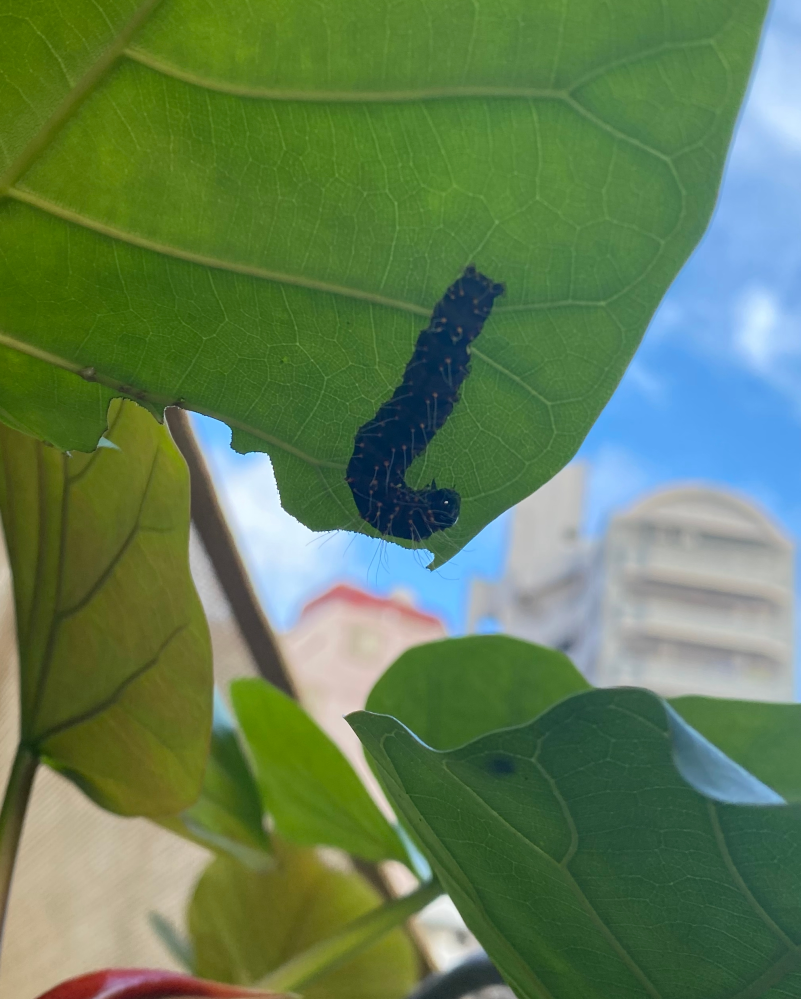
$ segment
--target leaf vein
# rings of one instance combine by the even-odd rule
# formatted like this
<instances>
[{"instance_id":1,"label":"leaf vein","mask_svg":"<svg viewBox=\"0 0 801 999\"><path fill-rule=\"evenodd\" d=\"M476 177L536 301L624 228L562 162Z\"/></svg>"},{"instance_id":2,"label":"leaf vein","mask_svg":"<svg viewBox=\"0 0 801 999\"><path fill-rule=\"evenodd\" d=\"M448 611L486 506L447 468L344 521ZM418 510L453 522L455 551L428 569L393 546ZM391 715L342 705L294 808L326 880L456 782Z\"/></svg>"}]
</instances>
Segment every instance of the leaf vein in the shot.
<instances>
[{"instance_id":1,"label":"leaf vein","mask_svg":"<svg viewBox=\"0 0 801 999\"><path fill-rule=\"evenodd\" d=\"M121 31L90 68L67 94L44 125L28 142L0 179L0 197L8 194L11 187L28 169L36 159L47 147L50 141L93 91L122 53L135 34L144 23L161 0L145 0L140 6Z\"/></svg>"}]
</instances>

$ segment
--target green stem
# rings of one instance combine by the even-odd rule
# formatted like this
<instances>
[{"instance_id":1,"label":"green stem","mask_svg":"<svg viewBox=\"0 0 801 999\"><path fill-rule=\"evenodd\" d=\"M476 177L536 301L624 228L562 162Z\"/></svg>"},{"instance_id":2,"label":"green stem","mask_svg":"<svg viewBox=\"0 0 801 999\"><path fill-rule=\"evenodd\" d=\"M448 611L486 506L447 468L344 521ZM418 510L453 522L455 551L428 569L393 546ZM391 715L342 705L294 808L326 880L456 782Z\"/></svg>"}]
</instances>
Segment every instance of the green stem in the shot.
<instances>
[{"instance_id":1,"label":"green stem","mask_svg":"<svg viewBox=\"0 0 801 999\"><path fill-rule=\"evenodd\" d=\"M19 745L10 772L0 815L0 945L7 911L12 878L26 811L39 758L23 745Z\"/></svg>"},{"instance_id":2,"label":"green stem","mask_svg":"<svg viewBox=\"0 0 801 999\"><path fill-rule=\"evenodd\" d=\"M442 894L442 888L435 879L423 885L412 893L373 910L349 924L339 932L291 959L268 975L258 983L258 987L278 992L298 991L327 972L350 960Z\"/></svg>"}]
</instances>

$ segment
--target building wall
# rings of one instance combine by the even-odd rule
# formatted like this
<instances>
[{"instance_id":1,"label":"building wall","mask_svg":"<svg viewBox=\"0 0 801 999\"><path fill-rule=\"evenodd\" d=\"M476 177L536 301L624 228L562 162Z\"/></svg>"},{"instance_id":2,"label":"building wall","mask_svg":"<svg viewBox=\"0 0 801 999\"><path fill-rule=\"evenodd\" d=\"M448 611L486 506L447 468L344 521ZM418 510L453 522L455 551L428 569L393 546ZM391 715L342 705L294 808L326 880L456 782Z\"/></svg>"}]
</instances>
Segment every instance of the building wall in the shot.
<instances>
[{"instance_id":1,"label":"building wall","mask_svg":"<svg viewBox=\"0 0 801 999\"><path fill-rule=\"evenodd\" d=\"M725 490L692 484L662 490L612 518L605 536L593 543L570 530L580 524L583 474L568 467L514 510L507 570L499 582L476 581L472 589L469 630L474 630L483 616L495 617L504 632L564 650L595 685L642 685L667 696L689 693L756 700L793 700L794 690L794 545L757 506Z\"/></svg>"},{"instance_id":2,"label":"building wall","mask_svg":"<svg viewBox=\"0 0 801 999\"><path fill-rule=\"evenodd\" d=\"M762 700L792 700L794 684L794 581L792 544L760 510L735 495L703 487L689 486L659 492L612 520L604 545L604 594L601 629L602 641L592 678L598 685L633 684L650 687L667 696L684 693Z\"/></svg>"},{"instance_id":3,"label":"building wall","mask_svg":"<svg viewBox=\"0 0 801 999\"><path fill-rule=\"evenodd\" d=\"M502 632L566 652L581 670L588 671L593 665L598 643L598 609L600 598L598 568L599 548L581 535L586 471L584 464L576 462L569 465L536 492L515 507L511 520L507 565L503 578L495 583L476 579L471 586L467 630L472 633L487 618L494 620Z\"/></svg>"},{"instance_id":4,"label":"building wall","mask_svg":"<svg viewBox=\"0 0 801 999\"><path fill-rule=\"evenodd\" d=\"M282 644L303 705L348 757L377 798L383 802L383 797L371 772L366 764L360 743L345 719L345 715L363 707L373 685L391 663L410 646L445 638L446 632L440 620L413 607L401 593L387 599L374 597L348 586L338 586L308 605L293 628L281 636Z\"/></svg>"}]
</instances>

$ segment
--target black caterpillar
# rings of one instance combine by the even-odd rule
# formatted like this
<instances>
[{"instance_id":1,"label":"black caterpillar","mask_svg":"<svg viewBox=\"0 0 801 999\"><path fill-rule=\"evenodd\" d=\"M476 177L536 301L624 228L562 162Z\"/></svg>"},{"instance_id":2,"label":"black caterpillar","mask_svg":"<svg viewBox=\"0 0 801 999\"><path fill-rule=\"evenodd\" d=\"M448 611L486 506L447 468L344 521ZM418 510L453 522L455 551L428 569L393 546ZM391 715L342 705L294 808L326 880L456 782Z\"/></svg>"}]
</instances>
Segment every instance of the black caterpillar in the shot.
<instances>
[{"instance_id":1,"label":"black caterpillar","mask_svg":"<svg viewBox=\"0 0 801 999\"><path fill-rule=\"evenodd\" d=\"M396 538L419 541L456 524L460 509L460 494L453 489L438 489L434 480L429 486L416 490L405 484L405 474L414 459L424 451L433 436L445 423L459 397L459 389L469 373L470 343L479 335L497 297L504 292L504 287L469 266L435 306L429 326L419 334L413 355L406 367L402 382L372 419L359 428L346 475L361 517L382 534Z\"/></svg>"}]
</instances>

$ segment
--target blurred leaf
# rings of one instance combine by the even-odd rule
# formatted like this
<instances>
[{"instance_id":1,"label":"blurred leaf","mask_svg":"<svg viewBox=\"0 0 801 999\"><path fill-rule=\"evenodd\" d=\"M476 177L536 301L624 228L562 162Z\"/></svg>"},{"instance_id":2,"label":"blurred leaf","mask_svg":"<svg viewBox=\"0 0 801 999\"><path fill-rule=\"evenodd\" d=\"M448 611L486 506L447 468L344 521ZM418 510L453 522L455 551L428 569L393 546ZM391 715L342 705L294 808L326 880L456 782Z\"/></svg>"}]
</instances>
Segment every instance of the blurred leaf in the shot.
<instances>
[{"instance_id":1,"label":"blurred leaf","mask_svg":"<svg viewBox=\"0 0 801 999\"><path fill-rule=\"evenodd\" d=\"M14 581L21 682L21 742L106 808L123 814L160 815L186 807L197 797L208 753L212 690L211 653L207 624L188 569L189 487L187 468L165 429L134 403L114 404L108 438L120 448L66 456L0 424L0 505Z\"/></svg>"},{"instance_id":2,"label":"blurred leaf","mask_svg":"<svg viewBox=\"0 0 801 999\"><path fill-rule=\"evenodd\" d=\"M286 839L307 846L322 844L338 847L353 855L372 861L396 859L408 864L406 853L397 834L384 817L341 751L294 700L261 679L242 679L231 684L231 700L252 756L265 810L273 817L276 828Z\"/></svg>"},{"instance_id":3,"label":"blurred leaf","mask_svg":"<svg viewBox=\"0 0 801 999\"><path fill-rule=\"evenodd\" d=\"M635 689L594 690L567 698L527 725L488 734L460 748L442 752L428 748L394 718L359 711L349 719L375 761L391 799L428 850L434 869L468 924L521 999L709 999L801 996L801 852L801 809L779 804L777 796L696 733L656 695ZM698 776L706 795L686 781Z\"/></svg>"},{"instance_id":4,"label":"blurred leaf","mask_svg":"<svg viewBox=\"0 0 801 999\"><path fill-rule=\"evenodd\" d=\"M4 419L63 447L91 448L103 430L105 405L115 393L130 394L156 410L178 399L231 425L236 449L270 451L286 509L315 529L365 529L343 476L357 430L392 392L435 303L470 260L508 289L473 351L473 367L453 416L408 474L413 486L435 479L463 496L460 521L427 543L441 562L505 509L532 492L567 463L614 390L654 310L707 225L757 43L767 0L565 0L459 0L425 7L394 0L332 0L314 12L303 2L104 0L47 0L5 20L0 37L0 195L7 193L0 215L0 407Z\"/></svg>"},{"instance_id":5,"label":"blurred leaf","mask_svg":"<svg viewBox=\"0 0 801 999\"><path fill-rule=\"evenodd\" d=\"M211 746L200 796L194 804L178 815L158 819L159 823L174 832L215 851L228 853L247 866L257 869L268 867L271 862L269 840L264 830L259 790L240 746L236 729L219 692L215 689Z\"/></svg>"},{"instance_id":6,"label":"blurred leaf","mask_svg":"<svg viewBox=\"0 0 801 999\"><path fill-rule=\"evenodd\" d=\"M188 922L196 956L198 974L240 984L253 983L381 903L381 899L360 875L330 869L311 851L275 841L276 867L264 873L249 871L228 858L219 857L203 873L190 904ZM395 930L368 950L329 973L303 991L305 999L402 999L416 982L416 955L405 931Z\"/></svg>"},{"instance_id":7,"label":"blurred leaf","mask_svg":"<svg viewBox=\"0 0 801 999\"><path fill-rule=\"evenodd\" d=\"M181 934L171 921L158 912L153 911L148 914L148 922L151 929L175 962L191 974L195 972L195 961L194 952L191 942Z\"/></svg>"},{"instance_id":8,"label":"blurred leaf","mask_svg":"<svg viewBox=\"0 0 801 999\"><path fill-rule=\"evenodd\" d=\"M801 801L801 705L729 700L690 696L670 700L674 709L690 724L731 758L772 788L788 801Z\"/></svg>"},{"instance_id":9,"label":"blurred leaf","mask_svg":"<svg viewBox=\"0 0 801 999\"><path fill-rule=\"evenodd\" d=\"M404 652L377 681L367 700L366 711L394 716L426 743L436 749L452 749L490 731L530 721L558 701L577 692L589 689L589 684L562 652L501 635L480 635L434 642L416 646Z\"/></svg>"},{"instance_id":10,"label":"blurred leaf","mask_svg":"<svg viewBox=\"0 0 801 999\"><path fill-rule=\"evenodd\" d=\"M176 999L182 997L230 999L272 999L277 993L250 990L198 979L167 971L144 969L107 969L78 977L64 982L40 996L39 999Z\"/></svg>"}]
</instances>

